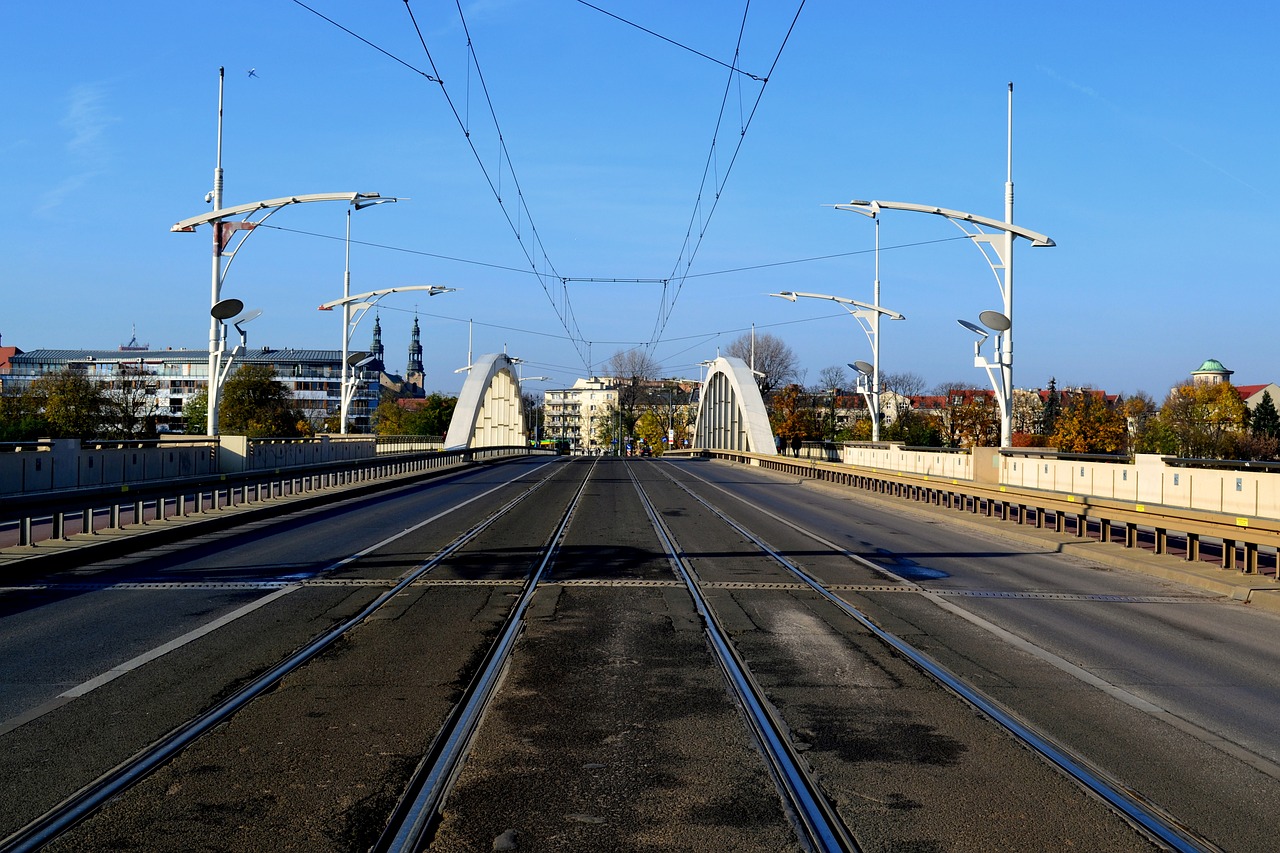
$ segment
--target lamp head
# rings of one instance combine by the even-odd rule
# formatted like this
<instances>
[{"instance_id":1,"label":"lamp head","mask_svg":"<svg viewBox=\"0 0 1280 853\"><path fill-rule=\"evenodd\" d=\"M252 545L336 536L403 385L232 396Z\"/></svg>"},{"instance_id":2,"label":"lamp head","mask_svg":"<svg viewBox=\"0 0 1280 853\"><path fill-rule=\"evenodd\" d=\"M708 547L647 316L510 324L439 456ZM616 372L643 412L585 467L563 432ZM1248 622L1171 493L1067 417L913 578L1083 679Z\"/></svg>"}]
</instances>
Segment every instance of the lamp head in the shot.
<instances>
[{"instance_id":1,"label":"lamp head","mask_svg":"<svg viewBox=\"0 0 1280 853\"><path fill-rule=\"evenodd\" d=\"M867 362L859 360L849 364L849 366L862 375L871 375L874 371L874 366Z\"/></svg>"},{"instance_id":2,"label":"lamp head","mask_svg":"<svg viewBox=\"0 0 1280 853\"><path fill-rule=\"evenodd\" d=\"M773 293L769 296L782 298L792 302L797 302L797 296L795 292L791 291L782 291L784 292Z\"/></svg>"},{"instance_id":3,"label":"lamp head","mask_svg":"<svg viewBox=\"0 0 1280 853\"><path fill-rule=\"evenodd\" d=\"M241 300L233 298L220 300L212 306L210 312L211 316L217 320L224 321L229 319L239 314L243 311L244 305Z\"/></svg>"},{"instance_id":4,"label":"lamp head","mask_svg":"<svg viewBox=\"0 0 1280 853\"><path fill-rule=\"evenodd\" d=\"M976 334L984 341L989 336L989 332L976 324L960 318L957 322L966 329Z\"/></svg>"},{"instance_id":5,"label":"lamp head","mask_svg":"<svg viewBox=\"0 0 1280 853\"><path fill-rule=\"evenodd\" d=\"M987 310L980 313L979 320L988 328L998 332L1008 331L1011 327L1011 319L1002 313L994 310Z\"/></svg>"}]
</instances>

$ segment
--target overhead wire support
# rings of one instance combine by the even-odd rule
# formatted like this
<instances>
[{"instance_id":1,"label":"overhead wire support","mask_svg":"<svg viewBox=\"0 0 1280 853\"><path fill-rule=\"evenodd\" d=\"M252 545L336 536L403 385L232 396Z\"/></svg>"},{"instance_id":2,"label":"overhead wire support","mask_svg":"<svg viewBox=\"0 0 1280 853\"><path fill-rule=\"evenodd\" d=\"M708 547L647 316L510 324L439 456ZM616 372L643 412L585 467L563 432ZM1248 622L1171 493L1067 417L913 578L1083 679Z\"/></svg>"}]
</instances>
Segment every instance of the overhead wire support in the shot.
<instances>
[{"instance_id":1,"label":"overhead wire support","mask_svg":"<svg viewBox=\"0 0 1280 853\"><path fill-rule=\"evenodd\" d=\"M547 280L562 278L555 271L524 200L522 188L516 174L474 46L460 1L456 0L455 4L480 89L484 96L499 144L498 184L485 164L470 131L468 102L468 117L464 118L443 84L441 90L495 198L533 273L537 278L557 316L584 363L588 360L581 345L585 340L568 305L568 290L561 284L561 296L567 308L562 309L548 287ZM515 221L503 200L501 183L504 160L510 172L515 191L517 209ZM435 71L435 64L409 0L404 0L405 7L423 50ZM536 255L540 255L550 272L539 272ZM527 222L531 236L530 241L526 242L523 235L523 225ZM468 72L468 94L470 90L470 81Z\"/></svg>"},{"instance_id":2,"label":"overhead wire support","mask_svg":"<svg viewBox=\"0 0 1280 853\"><path fill-rule=\"evenodd\" d=\"M665 285L661 309L650 340L654 345L660 340L673 312L691 267L746 138L746 134L762 101L767 82L774 73L804 7L804 0L800 1L794 16L756 95L755 100L745 118L740 118L740 130L737 142L721 177L717 155L717 145L734 76L730 76L727 81L711 145L694 209L681 251L674 265L671 277L675 282L674 293L668 294ZM702 215L703 196L709 175L715 167L713 182L714 198L710 201L704 219ZM746 23L745 8L734 57L739 53ZM696 238L689 247L696 222L699 226ZM679 275L682 264L684 268L684 275Z\"/></svg>"},{"instance_id":3,"label":"overhead wire support","mask_svg":"<svg viewBox=\"0 0 1280 853\"><path fill-rule=\"evenodd\" d=\"M609 11L601 8L583 0L577 0L580 4L663 41L758 82L767 82L768 77L761 77L737 67L736 63L737 57L735 53L735 64L730 64L669 38Z\"/></svg>"},{"instance_id":4,"label":"overhead wire support","mask_svg":"<svg viewBox=\"0 0 1280 853\"><path fill-rule=\"evenodd\" d=\"M443 83L439 78L425 72L363 37L313 8L298 0L292 0L295 4L303 8L396 62L427 79L430 82Z\"/></svg>"}]
</instances>

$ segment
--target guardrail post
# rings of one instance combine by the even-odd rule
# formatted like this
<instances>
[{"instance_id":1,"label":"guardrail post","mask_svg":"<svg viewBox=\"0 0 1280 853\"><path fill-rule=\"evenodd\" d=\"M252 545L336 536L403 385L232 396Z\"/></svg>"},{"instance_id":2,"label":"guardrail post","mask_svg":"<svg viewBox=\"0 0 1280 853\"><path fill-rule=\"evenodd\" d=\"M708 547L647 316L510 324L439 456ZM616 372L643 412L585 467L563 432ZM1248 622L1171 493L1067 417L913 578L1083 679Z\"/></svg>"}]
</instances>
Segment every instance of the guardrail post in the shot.
<instances>
[{"instance_id":1,"label":"guardrail post","mask_svg":"<svg viewBox=\"0 0 1280 853\"><path fill-rule=\"evenodd\" d=\"M1236 541L1232 539L1224 539L1222 541L1222 549L1220 565L1224 569L1232 569L1236 567Z\"/></svg>"},{"instance_id":2,"label":"guardrail post","mask_svg":"<svg viewBox=\"0 0 1280 853\"><path fill-rule=\"evenodd\" d=\"M145 502L142 500L138 500L134 502L134 518L133 523L136 525L145 525Z\"/></svg>"},{"instance_id":3,"label":"guardrail post","mask_svg":"<svg viewBox=\"0 0 1280 853\"><path fill-rule=\"evenodd\" d=\"M1258 574L1258 546L1254 543L1244 542L1244 562L1243 571L1247 574Z\"/></svg>"},{"instance_id":4,"label":"guardrail post","mask_svg":"<svg viewBox=\"0 0 1280 853\"><path fill-rule=\"evenodd\" d=\"M94 510L91 506L82 510L82 533L87 533L92 534L96 532L93 525L94 519Z\"/></svg>"},{"instance_id":5,"label":"guardrail post","mask_svg":"<svg viewBox=\"0 0 1280 853\"><path fill-rule=\"evenodd\" d=\"M53 512L51 539L58 540L63 540L66 538L65 529L65 513L61 511Z\"/></svg>"},{"instance_id":6,"label":"guardrail post","mask_svg":"<svg viewBox=\"0 0 1280 853\"><path fill-rule=\"evenodd\" d=\"M1162 555L1167 553L1167 529L1158 527L1154 531L1154 553Z\"/></svg>"},{"instance_id":7,"label":"guardrail post","mask_svg":"<svg viewBox=\"0 0 1280 853\"><path fill-rule=\"evenodd\" d=\"M1132 548L1137 547L1138 533L1137 525L1133 523L1125 523L1125 548Z\"/></svg>"},{"instance_id":8,"label":"guardrail post","mask_svg":"<svg viewBox=\"0 0 1280 853\"><path fill-rule=\"evenodd\" d=\"M1075 517L1075 534L1076 538L1085 538L1087 534L1087 517L1083 515L1077 514Z\"/></svg>"},{"instance_id":9,"label":"guardrail post","mask_svg":"<svg viewBox=\"0 0 1280 853\"><path fill-rule=\"evenodd\" d=\"M109 524L110 529L119 529L121 525L120 520L121 515L119 502L113 502L110 507Z\"/></svg>"},{"instance_id":10,"label":"guardrail post","mask_svg":"<svg viewBox=\"0 0 1280 853\"><path fill-rule=\"evenodd\" d=\"M1194 533L1188 533L1186 536L1186 561L1195 561L1200 559L1200 542L1199 535Z\"/></svg>"},{"instance_id":11,"label":"guardrail post","mask_svg":"<svg viewBox=\"0 0 1280 853\"><path fill-rule=\"evenodd\" d=\"M32 546L32 520L30 516L23 516L19 522L19 529L18 546Z\"/></svg>"}]
</instances>

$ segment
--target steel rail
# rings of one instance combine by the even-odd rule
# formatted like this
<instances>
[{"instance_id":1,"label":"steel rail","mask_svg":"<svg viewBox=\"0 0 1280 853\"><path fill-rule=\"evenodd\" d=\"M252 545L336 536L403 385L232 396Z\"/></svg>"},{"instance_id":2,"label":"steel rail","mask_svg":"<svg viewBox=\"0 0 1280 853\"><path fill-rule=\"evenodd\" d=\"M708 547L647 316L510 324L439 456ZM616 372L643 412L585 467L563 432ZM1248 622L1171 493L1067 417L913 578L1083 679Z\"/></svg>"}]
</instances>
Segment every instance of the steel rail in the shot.
<instances>
[{"instance_id":1,"label":"steel rail","mask_svg":"<svg viewBox=\"0 0 1280 853\"><path fill-rule=\"evenodd\" d=\"M1136 792L1126 788L1045 734L1019 719L1007 708L975 689L928 655L878 625L867 616L830 590L820 581L779 553L752 532L694 492L664 470L664 476L785 568L803 583L859 623L874 636L899 653L925 674L992 720L1112 808L1140 832L1153 841L1179 853L1219 853L1221 848L1200 836ZM789 527L828 546L832 544L799 526L787 522Z\"/></svg>"},{"instance_id":2,"label":"steel rail","mask_svg":"<svg viewBox=\"0 0 1280 853\"><path fill-rule=\"evenodd\" d=\"M294 653L217 705L179 726L130 758L108 771L42 815L0 842L0 853L28 853L39 849L90 815L108 800L118 795L147 776L150 772L170 760L202 735L226 720L288 675L315 657L444 560L501 518L551 480L553 471L448 544L427 560L409 571L396 583L356 614ZM509 485L505 482L453 507L450 512ZM370 548L333 563L326 571L342 566L364 555ZM394 538L398 538L420 528L425 521L407 528ZM387 544L386 539L375 547Z\"/></svg>"},{"instance_id":3,"label":"steel rail","mask_svg":"<svg viewBox=\"0 0 1280 853\"><path fill-rule=\"evenodd\" d=\"M379 840L371 849L377 853L406 853L422 849L433 834L448 795L453 787L475 735L505 673L512 652L524 625L524 617L536 591L560 550L560 545L598 462L598 456L593 462L546 546L542 559L526 580L519 598L510 610L497 639L486 654L477 673L449 714L423 759L418 765Z\"/></svg>"},{"instance_id":4,"label":"steel rail","mask_svg":"<svg viewBox=\"0 0 1280 853\"><path fill-rule=\"evenodd\" d=\"M808 849L818 851L860 851L859 847L832 803L827 799L810 768L791 742L788 728L773 708L766 695L733 645L710 604L702 593L699 580L669 528L656 511L629 464L627 470L644 508L673 566L692 598L716 657L742 707L749 726L760 747L786 807L796 826L801 841Z\"/></svg>"}]
</instances>

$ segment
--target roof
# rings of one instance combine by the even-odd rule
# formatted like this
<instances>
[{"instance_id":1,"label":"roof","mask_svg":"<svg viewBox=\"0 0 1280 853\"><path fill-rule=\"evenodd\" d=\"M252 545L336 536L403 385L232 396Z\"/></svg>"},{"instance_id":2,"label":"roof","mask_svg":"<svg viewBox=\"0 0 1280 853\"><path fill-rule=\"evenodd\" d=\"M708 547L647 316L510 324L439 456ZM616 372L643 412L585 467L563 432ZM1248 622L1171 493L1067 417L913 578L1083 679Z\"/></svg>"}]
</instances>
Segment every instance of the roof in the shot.
<instances>
[{"instance_id":1,"label":"roof","mask_svg":"<svg viewBox=\"0 0 1280 853\"><path fill-rule=\"evenodd\" d=\"M208 361L209 354L208 350L157 350L135 351L102 350L39 349L21 353L10 359L13 364L98 361L105 362L167 361L204 363ZM236 358L241 361L265 363L288 362L341 362L341 351L337 350L259 348L249 350Z\"/></svg>"},{"instance_id":2,"label":"roof","mask_svg":"<svg viewBox=\"0 0 1280 853\"><path fill-rule=\"evenodd\" d=\"M1195 371L1193 371L1193 375L1199 373L1213 373L1230 374L1234 372L1228 369L1219 361L1215 359L1208 359Z\"/></svg>"}]
</instances>

